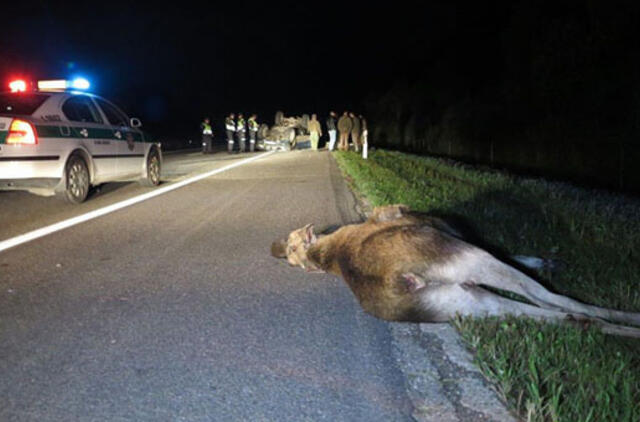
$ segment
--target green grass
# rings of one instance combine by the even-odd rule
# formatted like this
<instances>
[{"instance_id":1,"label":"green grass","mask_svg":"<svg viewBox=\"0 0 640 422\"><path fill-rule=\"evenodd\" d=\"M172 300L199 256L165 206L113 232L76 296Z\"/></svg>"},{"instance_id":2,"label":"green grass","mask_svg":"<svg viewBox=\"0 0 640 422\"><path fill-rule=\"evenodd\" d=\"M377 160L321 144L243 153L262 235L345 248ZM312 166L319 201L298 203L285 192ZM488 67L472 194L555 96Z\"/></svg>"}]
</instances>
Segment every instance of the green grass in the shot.
<instances>
[{"instance_id":1,"label":"green grass","mask_svg":"<svg viewBox=\"0 0 640 422\"><path fill-rule=\"evenodd\" d=\"M356 191L365 196L372 206L396 203L404 203L417 210L456 218L490 249L507 254L525 254L557 259L566 264L564 271L536 275L539 280L554 290L588 303L625 310L640 311L640 201L623 196L579 188L566 184L521 178L493 170L473 168L451 161L377 150L365 161L356 153L334 153L337 161ZM453 322L475 355L478 364L512 408L529 421L640 421L640 341L602 335L597 331L537 323L527 319L512 319L500 321L494 319L476 320L462 318Z\"/></svg>"}]
</instances>

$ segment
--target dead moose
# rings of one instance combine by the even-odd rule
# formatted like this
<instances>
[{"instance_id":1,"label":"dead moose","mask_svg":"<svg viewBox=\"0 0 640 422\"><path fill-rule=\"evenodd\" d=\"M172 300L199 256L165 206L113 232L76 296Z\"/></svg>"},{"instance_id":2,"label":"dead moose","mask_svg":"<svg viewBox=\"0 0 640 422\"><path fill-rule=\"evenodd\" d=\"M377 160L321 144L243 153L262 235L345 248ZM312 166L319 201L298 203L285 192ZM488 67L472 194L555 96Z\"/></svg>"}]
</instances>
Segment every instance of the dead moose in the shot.
<instances>
[{"instance_id":1,"label":"dead moose","mask_svg":"<svg viewBox=\"0 0 640 422\"><path fill-rule=\"evenodd\" d=\"M522 315L548 321L580 322L586 325L594 324L607 333L640 338L640 329L613 324L608 321L640 326L640 314L596 307L553 293L519 270L502 262L484 250L464 241L459 233L443 220L410 210L401 204L375 208L371 216L364 223L347 225L328 235L316 235L312 223L292 232L286 239L275 241L271 248L272 256L286 258L289 264L313 272L326 272L343 277L365 311L377 317L392 321L431 322L446 322L457 314L476 317L514 315ZM535 305L531 305L501 296L484 287L509 291L522 296Z\"/></svg>"}]
</instances>

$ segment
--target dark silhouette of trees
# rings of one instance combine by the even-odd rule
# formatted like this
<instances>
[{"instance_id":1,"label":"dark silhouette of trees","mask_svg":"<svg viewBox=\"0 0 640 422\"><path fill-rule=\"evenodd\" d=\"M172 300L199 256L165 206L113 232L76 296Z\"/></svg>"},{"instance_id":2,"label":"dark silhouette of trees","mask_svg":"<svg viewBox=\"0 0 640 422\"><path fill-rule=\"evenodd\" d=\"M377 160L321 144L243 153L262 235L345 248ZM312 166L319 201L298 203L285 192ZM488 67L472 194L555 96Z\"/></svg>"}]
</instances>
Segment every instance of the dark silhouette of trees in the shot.
<instances>
[{"instance_id":1,"label":"dark silhouette of trees","mask_svg":"<svg viewBox=\"0 0 640 422\"><path fill-rule=\"evenodd\" d=\"M630 191L640 191L640 171L637 164L640 159L640 2L631 1L579 0L537 1L494 1L489 8L481 2L456 14L455 24L449 38L442 48L424 59L383 92L371 94L365 104L371 119L372 143L410 151L441 155L553 177L568 179Z\"/></svg>"}]
</instances>

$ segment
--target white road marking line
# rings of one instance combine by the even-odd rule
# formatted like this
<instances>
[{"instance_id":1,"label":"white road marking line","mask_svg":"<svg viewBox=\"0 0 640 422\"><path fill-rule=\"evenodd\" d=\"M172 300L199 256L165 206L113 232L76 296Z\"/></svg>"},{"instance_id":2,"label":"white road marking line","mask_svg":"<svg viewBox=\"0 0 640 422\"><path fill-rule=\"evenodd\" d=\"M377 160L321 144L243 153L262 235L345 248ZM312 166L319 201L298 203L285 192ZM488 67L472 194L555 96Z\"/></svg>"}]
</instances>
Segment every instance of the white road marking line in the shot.
<instances>
[{"instance_id":1,"label":"white road marking line","mask_svg":"<svg viewBox=\"0 0 640 422\"><path fill-rule=\"evenodd\" d=\"M218 169L207 172L167 186L158 188L152 191L81 215L8 239L0 242L0 252L47 235L102 216L152 198L166 193L225 171L248 163L270 155L277 151L270 151L223 167Z\"/></svg>"}]
</instances>

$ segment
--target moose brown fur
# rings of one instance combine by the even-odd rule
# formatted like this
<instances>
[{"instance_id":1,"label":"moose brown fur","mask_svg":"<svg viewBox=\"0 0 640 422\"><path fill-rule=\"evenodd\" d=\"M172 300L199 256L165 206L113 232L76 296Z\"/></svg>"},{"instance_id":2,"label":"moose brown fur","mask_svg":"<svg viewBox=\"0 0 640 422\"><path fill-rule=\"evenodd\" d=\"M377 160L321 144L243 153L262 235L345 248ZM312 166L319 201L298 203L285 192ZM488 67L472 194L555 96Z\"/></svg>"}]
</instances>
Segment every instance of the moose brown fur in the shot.
<instances>
[{"instance_id":1,"label":"moose brown fur","mask_svg":"<svg viewBox=\"0 0 640 422\"><path fill-rule=\"evenodd\" d=\"M412 211L401 204L376 208L368 220L360 224L347 225L328 235L316 235L312 224L291 232L287 238L273 242L271 250L272 256L286 258L290 265L299 266L310 272L327 272L343 277L365 311L377 317L390 321L441 322L448 321L457 314L478 317L488 316L523 315L543 320L560 321L578 321L599 326L604 332L640 338L640 329L612 324L604 320L640 325L640 313L625 312L588 305L550 291L517 269L502 262L484 250L465 242L457 231L442 220ZM531 305L506 298L490 291L484 286L505 290L521 295L536 305Z\"/></svg>"}]
</instances>

